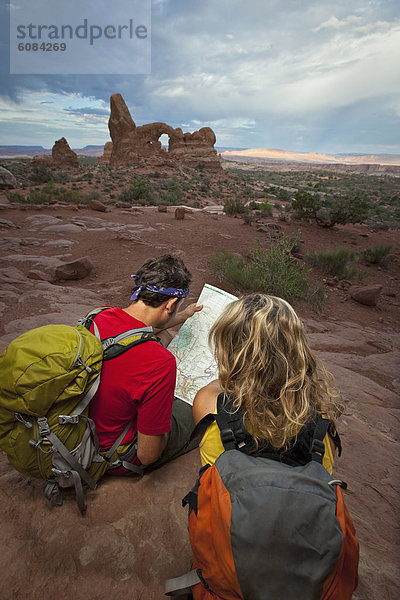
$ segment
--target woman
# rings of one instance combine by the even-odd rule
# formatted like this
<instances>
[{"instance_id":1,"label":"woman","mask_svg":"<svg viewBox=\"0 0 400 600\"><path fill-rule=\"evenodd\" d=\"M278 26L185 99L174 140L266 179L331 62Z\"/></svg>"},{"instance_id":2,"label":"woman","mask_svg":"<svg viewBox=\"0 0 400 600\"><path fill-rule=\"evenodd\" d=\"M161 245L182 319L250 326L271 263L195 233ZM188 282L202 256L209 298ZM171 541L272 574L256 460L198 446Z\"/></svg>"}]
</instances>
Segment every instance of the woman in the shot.
<instances>
[{"instance_id":1,"label":"woman","mask_svg":"<svg viewBox=\"0 0 400 600\"><path fill-rule=\"evenodd\" d=\"M310 349L301 322L290 305L281 298L253 293L230 304L212 327L210 333L220 377L200 390L194 400L194 418L201 433L200 450L203 465L198 480L183 502L189 505L189 534L195 560L189 577L182 582L174 580L174 589L185 589L189 580L195 600L264 600L268 598L306 600L350 600L356 586L359 550L354 527L343 500L341 489L346 484L331 477L335 445L340 449L340 441L335 428L341 410L331 376Z\"/></svg>"},{"instance_id":2,"label":"woman","mask_svg":"<svg viewBox=\"0 0 400 600\"><path fill-rule=\"evenodd\" d=\"M328 471L332 472L335 443L340 448L340 441L336 433L336 420L342 409L337 402L338 394L332 384L332 377L309 347L302 324L292 307L282 299L261 294L250 294L230 304L211 328L209 340L213 346L220 377L198 391L193 404L194 419L197 424L207 413L217 413L217 405L224 406L226 412L240 417L247 435L247 453L262 451L289 464L305 464L311 460L310 447L312 443L315 426L319 415L330 420L329 433L324 441L325 449L323 464ZM200 442L202 464L213 464L219 455L224 451L217 422L213 422L206 430Z\"/></svg>"}]
</instances>

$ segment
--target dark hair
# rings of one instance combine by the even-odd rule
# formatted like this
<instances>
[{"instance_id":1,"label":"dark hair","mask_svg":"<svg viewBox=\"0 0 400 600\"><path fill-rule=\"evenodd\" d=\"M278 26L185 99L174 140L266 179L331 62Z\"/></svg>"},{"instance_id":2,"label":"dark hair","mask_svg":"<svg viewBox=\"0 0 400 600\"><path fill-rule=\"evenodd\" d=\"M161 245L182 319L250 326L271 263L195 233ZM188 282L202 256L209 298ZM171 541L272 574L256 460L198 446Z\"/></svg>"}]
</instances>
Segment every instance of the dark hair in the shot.
<instances>
[{"instance_id":1,"label":"dark hair","mask_svg":"<svg viewBox=\"0 0 400 600\"><path fill-rule=\"evenodd\" d=\"M146 286L155 286L158 288L168 288L187 289L191 280L191 275L181 259L169 254L157 258L153 258L146 261L136 274L134 291L140 286L142 286L139 297L145 304L155 308L159 306L169 298L173 297L150 291L145 289Z\"/></svg>"}]
</instances>

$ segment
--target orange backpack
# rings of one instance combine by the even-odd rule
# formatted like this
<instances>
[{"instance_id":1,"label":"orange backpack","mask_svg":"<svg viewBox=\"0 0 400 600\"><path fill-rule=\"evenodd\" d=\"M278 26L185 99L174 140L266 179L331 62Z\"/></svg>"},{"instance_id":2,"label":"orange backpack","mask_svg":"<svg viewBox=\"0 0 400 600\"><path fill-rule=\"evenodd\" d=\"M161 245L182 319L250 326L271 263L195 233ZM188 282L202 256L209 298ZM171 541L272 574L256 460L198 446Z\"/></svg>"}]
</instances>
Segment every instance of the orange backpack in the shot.
<instances>
[{"instance_id":1,"label":"orange backpack","mask_svg":"<svg viewBox=\"0 0 400 600\"><path fill-rule=\"evenodd\" d=\"M196 485L183 502L189 504L189 534L195 561L191 573L166 583L166 595L175 595L192 590L194 600L222 599L234 600L350 600L357 583L359 548L354 526L343 499L342 488L348 487L342 481L334 480L322 465L324 450L323 440L330 422L322 418L316 427L310 451L312 460L304 465L294 466L255 454L248 455L238 449L227 419L219 418L219 413L215 417L220 428L225 451L212 466L207 465L201 469Z\"/></svg>"}]
</instances>

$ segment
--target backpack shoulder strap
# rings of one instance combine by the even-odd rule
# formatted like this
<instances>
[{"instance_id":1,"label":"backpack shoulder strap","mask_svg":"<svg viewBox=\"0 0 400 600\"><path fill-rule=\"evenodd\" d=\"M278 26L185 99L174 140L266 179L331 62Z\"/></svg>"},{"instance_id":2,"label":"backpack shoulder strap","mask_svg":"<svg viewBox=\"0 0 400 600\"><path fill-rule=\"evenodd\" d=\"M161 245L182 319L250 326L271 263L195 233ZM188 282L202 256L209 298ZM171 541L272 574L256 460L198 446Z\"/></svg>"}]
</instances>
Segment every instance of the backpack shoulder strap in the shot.
<instances>
[{"instance_id":1,"label":"backpack shoulder strap","mask_svg":"<svg viewBox=\"0 0 400 600\"><path fill-rule=\"evenodd\" d=\"M77 323L86 327L86 329L90 330L90 328L96 316L105 310L110 310L108 309L114 308L110 305L106 305L94 309L88 313L83 317L80 318Z\"/></svg>"},{"instance_id":2,"label":"backpack shoulder strap","mask_svg":"<svg viewBox=\"0 0 400 600\"><path fill-rule=\"evenodd\" d=\"M126 351L135 346L147 341L154 341L161 343L158 337L154 334L151 326L133 329L121 333L117 335L102 339L97 325L95 321L97 315L114 307L107 305L92 310L84 317L78 320L78 324L82 325L89 330L93 323L94 334L103 343L103 361L109 360L121 355Z\"/></svg>"},{"instance_id":3,"label":"backpack shoulder strap","mask_svg":"<svg viewBox=\"0 0 400 600\"><path fill-rule=\"evenodd\" d=\"M312 460L321 464L322 464L325 452L325 448L324 439L330 427L330 420L318 414L315 427L310 451Z\"/></svg>"},{"instance_id":4,"label":"backpack shoulder strap","mask_svg":"<svg viewBox=\"0 0 400 600\"><path fill-rule=\"evenodd\" d=\"M225 449L226 450L235 448L247 454L254 452L255 448L254 440L245 426L241 413L234 405L231 399L222 393L218 395L217 404L217 409L216 420L221 432L221 439Z\"/></svg>"}]
</instances>

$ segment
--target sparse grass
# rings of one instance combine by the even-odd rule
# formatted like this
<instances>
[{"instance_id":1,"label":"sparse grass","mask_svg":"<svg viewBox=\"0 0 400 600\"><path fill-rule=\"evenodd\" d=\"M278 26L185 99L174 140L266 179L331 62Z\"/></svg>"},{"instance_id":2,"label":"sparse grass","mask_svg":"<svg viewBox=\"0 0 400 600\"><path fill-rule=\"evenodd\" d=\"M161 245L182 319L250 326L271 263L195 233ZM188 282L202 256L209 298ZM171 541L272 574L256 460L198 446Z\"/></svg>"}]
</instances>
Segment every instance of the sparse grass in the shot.
<instances>
[{"instance_id":1,"label":"sparse grass","mask_svg":"<svg viewBox=\"0 0 400 600\"><path fill-rule=\"evenodd\" d=\"M355 258L355 254L343 247L339 247L339 248L317 252L316 251L308 253L305 257L306 261L326 274L339 277L341 279L352 279L357 273L357 269L350 264Z\"/></svg>"},{"instance_id":2,"label":"sparse grass","mask_svg":"<svg viewBox=\"0 0 400 600\"><path fill-rule=\"evenodd\" d=\"M246 206L246 199L235 196L226 199L225 201L223 210L226 214L231 215L242 214L246 213L248 209Z\"/></svg>"},{"instance_id":3,"label":"sparse grass","mask_svg":"<svg viewBox=\"0 0 400 600\"><path fill-rule=\"evenodd\" d=\"M296 299L303 299L310 300L312 293L306 270L294 260L290 253L293 242L284 236L280 240L271 243L269 247L264 249L259 243L247 261L237 254L226 251L220 251L216 253L211 262L211 266L218 276L234 284L240 289L247 291L257 291L278 296L290 302Z\"/></svg>"},{"instance_id":4,"label":"sparse grass","mask_svg":"<svg viewBox=\"0 0 400 600\"><path fill-rule=\"evenodd\" d=\"M88 195L76 189L69 189L62 187L56 187L52 181L47 184L41 189L34 189L28 196L24 196L16 192L8 192L7 195L8 200L13 203L17 202L29 204L41 204L61 202L78 204L79 203L87 203L89 199Z\"/></svg>"},{"instance_id":5,"label":"sparse grass","mask_svg":"<svg viewBox=\"0 0 400 600\"><path fill-rule=\"evenodd\" d=\"M376 265L384 267L387 267L390 261L393 257L390 256L390 252L392 247L390 245L386 246L377 246L369 248L363 251L359 255L359 261L364 264L369 265Z\"/></svg>"},{"instance_id":6,"label":"sparse grass","mask_svg":"<svg viewBox=\"0 0 400 600\"><path fill-rule=\"evenodd\" d=\"M160 203L163 204L175 206L180 204L182 199L172 192L168 192L166 193L161 194L160 199Z\"/></svg>"}]
</instances>

